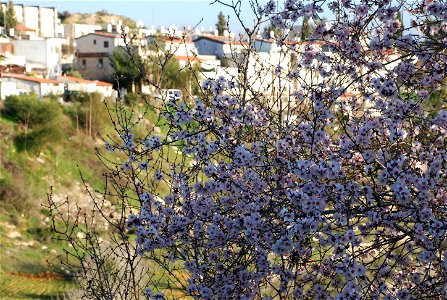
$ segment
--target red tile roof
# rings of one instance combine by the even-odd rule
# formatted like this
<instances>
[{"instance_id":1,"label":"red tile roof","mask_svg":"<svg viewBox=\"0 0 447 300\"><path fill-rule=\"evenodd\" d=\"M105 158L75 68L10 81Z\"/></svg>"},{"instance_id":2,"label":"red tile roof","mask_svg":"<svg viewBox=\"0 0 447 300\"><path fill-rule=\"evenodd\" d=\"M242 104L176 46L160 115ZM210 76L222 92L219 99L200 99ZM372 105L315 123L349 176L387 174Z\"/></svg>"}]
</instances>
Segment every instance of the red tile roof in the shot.
<instances>
[{"instance_id":1,"label":"red tile roof","mask_svg":"<svg viewBox=\"0 0 447 300\"><path fill-rule=\"evenodd\" d=\"M350 92L346 92L340 96L338 97L341 99L346 99L354 97L360 96L361 94L357 92L356 93Z\"/></svg>"},{"instance_id":2,"label":"red tile roof","mask_svg":"<svg viewBox=\"0 0 447 300\"><path fill-rule=\"evenodd\" d=\"M113 85L112 83L101 81L95 80L96 85L99 86L108 86L112 87Z\"/></svg>"},{"instance_id":3,"label":"red tile roof","mask_svg":"<svg viewBox=\"0 0 447 300\"><path fill-rule=\"evenodd\" d=\"M71 76L59 76L58 79L64 81L64 80L68 81L72 81L78 83L96 83L93 81L81 78L79 78Z\"/></svg>"},{"instance_id":4,"label":"red tile roof","mask_svg":"<svg viewBox=\"0 0 447 300\"><path fill-rule=\"evenodd\" d=\"M200 62L200 63L204 61L204 60L195 56L183 56L175 55L174 58L180 61L188 61L192 62L195 61Z\"/></svg>"},{"instance_id":5,"label":"red tile roof","mask_svg":"<svg viewBox=\"0 0 447 300\"><path fill-rule=\"evenodd\" d=\"M96 31L92 33L89 34L91 34L98 35L106 37L117 38L121 38L121 35L119 34L112 33L106 32Z\"/></svg>"},{"instance_id":6,"label":"red tile roof","mask_svg":"<svg viewBox=\"0 0 447 300\"><path fill-rule=\"evenodd\" d=\"M94 31L96 32L86 34L86 35L81 36L75 39L80 39L85 37L89 35L97 35L110 38L122 38L121 35L113 33L106 32L102 32Z\"/></svg>"},{"instance_id":7,"label":"red tile roof","mask_svg":"<svg viewBox=\"0 0 447 300\"><path fill-rule=\"evenodd\" d=\"M16 74L4 73L0 75L2 76L0 77L13 78L28 81L40 83L46 83L59 84L60 82L56 80L52 79L48 79L35 77L19 74Z\"/></svg>"},{"instance_id":8,"label":"red tile roof","mask_svg":"<svg viewBox=\"0 0 447 300\"><path fill-rule=\"evenodd\" d=\"M35 32L37 30L30 28L29 28L25 26L18 25L14 28L17 29L19 31L31 31Z\"/></svg>"},{"instance_id":9,"label":"red tile roof","mask_svg":"<svg viewBox=\"0 0 447 300\"><path fill-rule=\"evenodd\" d=\"M59 76L58 79L64 81L70 81L78 83L94 84L97 86L113 86L113 84L111 83L95 80L89 80L81 78L70 76Z\"/></svg>"},{"instance_id":10,"label":"red tile roof","mask_svg":"<svg viewBox=\"0 0 447 300\"><path fill-rule=\"evenodd\" d=\"M165 36L165 42L168 43L168 42L182 44L192 44L193 42L191 41L176 37L173 37Z\"/></svg>"}]
</instances>

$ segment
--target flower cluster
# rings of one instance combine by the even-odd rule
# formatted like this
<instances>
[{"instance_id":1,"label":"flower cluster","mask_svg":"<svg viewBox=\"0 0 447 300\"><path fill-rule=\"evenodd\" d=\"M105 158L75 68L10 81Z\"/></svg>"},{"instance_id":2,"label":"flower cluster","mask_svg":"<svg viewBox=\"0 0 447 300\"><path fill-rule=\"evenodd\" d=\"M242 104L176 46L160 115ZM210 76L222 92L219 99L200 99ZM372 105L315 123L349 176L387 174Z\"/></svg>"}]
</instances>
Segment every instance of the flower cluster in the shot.
<instances>
[{"instance_id":1,"label":"flower cluster","mask_svg":"<svg viewBox=\"0 0 447 300\"><path fill-rule=\"evenodd\" d=\"M135 231L140 252L145 255L161 248L168 258L180 261L187 278L183 281L185 293L197 299L265 299L277 297L307 299L414 299L447 297L447 170L447 120L445 82L447 67L446 50L434 51L445 37L439 29L437 40L431 41L432 37L412 36L396 16L401 9L413 10L415 20L426 19L443 25L447 20L447 6L434 1L415 1L398 5L392 1L334 1L328 5L335 17L335 22L320 22L322 9L318 1L306 3L286 0L283 13L277 13L276 1L270 1L258 10L262 16L270 18L276 27L284 28L303 16L311 18L316 25L310 42L294 53L297 58L289 69L281 65L268 66L276 76L290 74L287 84L293 96L273 109L270 103L275 100L271 94L261 97L236 80L222 77L205 80L202 86L203 97L192 102L169 102L162 110L162 118L170 126L166 140L156 136L137 141L129 131L122 132L122 145L107 145L108 149L132 150L134 158L123 164L122 169L134 176L135 192L141 205L127 220L127 229ZM164 160L149 176L137 177L154 164L138 158L156 151L159 160ZM320 45L330 45L330 54L322 51ZM176 158L169 151L173 146L179 151ZM155 298L160 296L149 290L148 295ZM167 262L158 257L161 266Z\"/></svg>"}]
</instances>

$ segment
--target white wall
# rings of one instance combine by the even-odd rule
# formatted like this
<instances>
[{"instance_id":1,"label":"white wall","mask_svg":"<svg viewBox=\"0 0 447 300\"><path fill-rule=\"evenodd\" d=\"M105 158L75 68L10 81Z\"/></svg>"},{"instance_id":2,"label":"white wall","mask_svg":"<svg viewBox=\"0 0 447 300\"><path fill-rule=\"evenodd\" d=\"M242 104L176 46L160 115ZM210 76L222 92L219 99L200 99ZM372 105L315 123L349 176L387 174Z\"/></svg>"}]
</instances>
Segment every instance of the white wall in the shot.
<instances>
[{"instance_id":1,"label":"white wall","mask_svg":"<svg viewBox=\"0 0 447 300\"><path fill-rule=\"evenodd\" d=\"M14 40L13 42L15 55L20 56L25 56L27 64L34 65L39 65L43 66L46 70L45 76L52 77L60 75L61 71L60 61L61 57L61 39L55 38L49 38L51 39L39 40Z\"/></svg>"},{"instance_id":2,"label":"white wall","mask_svg":"<svg viewBox=\"0 0 447 300\"><path fill-rule=\"evenodd\" d=\"M275 52L279 52L279 48L276 44L275 42L268 42L264 40L255 40L253 44L254 49L258 52L270 52L268 53Z\"/></svg>"},{"instance_id":3,"label":"white wall","mask_svg":"<svg viewBox=\"0 0 447 300\"><path fill-rule=\"evenodd\" d=\"M55 19L55 12L57 16L57 10L52 8L46 8L40 7L40 21L41 37L55 37L56 35L56 27L57 17Z\"/></svg>"},{"instance_id":4,"label":"white wall","mask_svg":"<svg viewBox=\"0 0 447 300\"><path fill-rule=\"evenodd\" d=\"M76 39L76 45L77 51L81 53L104 52L112 53L115 47L120 46L124 46L124 41L120 38L116 38L103 36L95 34L90 34L83 36ZM109 41L109 48L104 47L104 41ZM96 39L96 45L95 41Z\"/></svg>"},{"instance_id":5,"label":"white wall","mask_svg":"<svg viewBox=\"0 0 447 300\"><path fill-rule=\"evenodd\" d=\"M8 81L4 81L3 77L1 80L0 78L0 99L3 100L8 96L13 95L17 95L19 91L17 88L16 83L14 82Z\"/></svg>"},{"instance_id":6,"label":"white wall","mask_svg":"<svg viewBox=\"0 0 447 300\"><path fill-rule=\"evenodd\" d=\"M37 94L38 96L42 96L41 95L40 83L36 82L27 81L15 78L9 78L5 77L1 79L4 82L9 82L16 85L16 89L23 92L29 93L33 92Z\"/></svg>"},{"instance_id":7,"label":"white wall","mask_svg":"<svg viewBox=\"0 0 447 300\"><path fill-rule=\"evenodd\" d=\"M24 26L30 28L34 29L37 31L39 36L41 31L39 25L39 11L38 7L32 6L24 6Z\"/></svg>"},{"instance_id":8,"label":"white wall","mask_svg":"<svg viewBox=\"0 0 447 300\"><path fill-rule=\"evenodd\" d=\"M179 56L193 56L193 53L197 53L197 49L194 44L195 43L178 43L176 42L172 43L169 41L167 41L165 47L165 51L169 51L169 52Z\"/></svg>"},{"instance_id":9,"label":"white wall","mask_svg":"<svg viewBox=\"0 0 447 300\"><path fill-rule=\"evenodd\" d=\"M50 94L56 95L60 95L64 93L64 85L60 83L61 84L45 83L40 83L41 93L40 97L46 96Z\"/></svg>"},{"instance_id":10,"label":"white wall","mask_svg":"<svg viewBox=\"0 0 447 300\"><path fill-rule=\"evenodd\" d=\"M23 13L23 6L21 5L14 5L14 7L16 18L18 23L20 23L24 22Z\"/></svg>"}]
</instances>

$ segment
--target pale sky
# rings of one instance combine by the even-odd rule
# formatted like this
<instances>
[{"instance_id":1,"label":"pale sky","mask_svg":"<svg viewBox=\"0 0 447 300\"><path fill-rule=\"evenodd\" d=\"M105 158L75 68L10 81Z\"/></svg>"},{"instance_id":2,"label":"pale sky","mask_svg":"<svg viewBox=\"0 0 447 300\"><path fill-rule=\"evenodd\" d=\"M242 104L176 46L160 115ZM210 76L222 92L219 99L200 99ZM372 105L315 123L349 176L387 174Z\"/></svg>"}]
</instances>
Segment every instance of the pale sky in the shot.
<instances>
[{"instance_id":1,"label":"pale sky","mask_svg":"<svg viewBox=\"0 0 447 300\"><path fill-rule=\"evenodd\" d=\"M52 0L31 1L23 0L12 1L17 4L36 5L46 7L55 7L61 12L66 10L70 12L90 13L105 9L110 13L123 15L131 18L137 21L142 20L145 26L150 27L151 25L167 27L174 24L180 28L190 26L192 27L201 21L198 27L204 26L206 30L211 26L215 27L218 13L222 10L226 16L230 15L230 30L240 32L242 29L232 10L218 3L212 4L213 0L169 0L165 1L143 0L133 0L129 1L123 0L102 0L90 1L80 0L76 1ZM252 28L253 13L248 0L242 0L242 17L247 26Z\"/></svg>"}]
</instances>

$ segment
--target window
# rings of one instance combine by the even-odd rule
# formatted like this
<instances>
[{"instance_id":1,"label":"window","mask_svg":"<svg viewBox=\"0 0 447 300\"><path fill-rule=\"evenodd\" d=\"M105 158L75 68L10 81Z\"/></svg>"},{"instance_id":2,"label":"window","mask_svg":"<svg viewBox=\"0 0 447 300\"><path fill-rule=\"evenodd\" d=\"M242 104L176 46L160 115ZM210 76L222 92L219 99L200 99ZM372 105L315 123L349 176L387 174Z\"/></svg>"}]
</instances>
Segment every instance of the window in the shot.
<instances>
[{"instance_id":1,"label":"window","mask_svg":"<svg viewBox=\"0 0 447 300\"><path fill-rule=\"evenodd\" d=\"M330 52L329 46L327 45L323 45L321 48L322 51L325 52Z\"/></svg>"},{"instance_id":2,"label":"window","mask_svg":"<svg viewBox=\"0 0 447 300\"><path fill-rule=\"evenodd\" d=\"M86 69L86 61L84 58L82 61L81 67L82 69Z\"/></svg>"},{"instance_id":3,"label":"window","mask_svg":"<svg viewBox=\"0 0 447 300\"><path fill-rule=\"evenodd\" d=\"M98 44L97 43L96 39L94 39L93 42L94 45Z\"/></svg>"},{"instance_id":4,"label":"window","mask_svg":"<svg viewBox=\"0 0 447 300\"><path fill-rule=\"evenodd\" d=\"M103 59L101 58L99 58L98 63L98 68L101 69L103 68Z\"/></svg>"},{"instance_id":5,"label":"window","mask_svg":"<svg viewBox=\"0 0 447 300\"><path fill-rule=\"evenodd\" d=\"M108 48L109 46L109 42L108 41L104 41L104 48Z\"/></svg>"}]
</instances>

